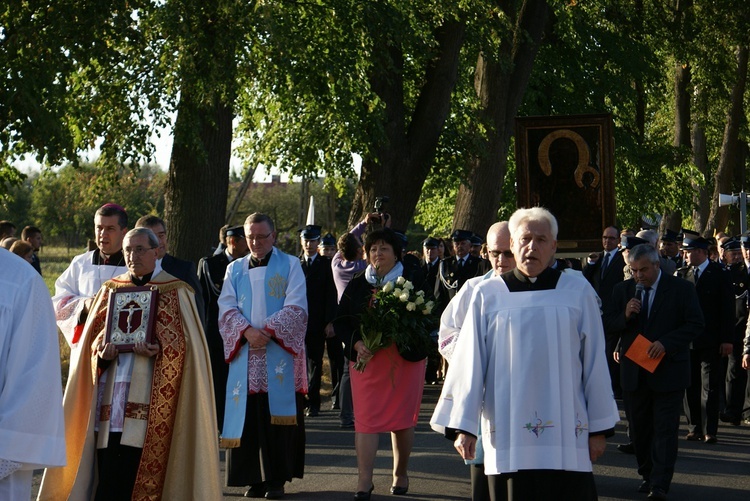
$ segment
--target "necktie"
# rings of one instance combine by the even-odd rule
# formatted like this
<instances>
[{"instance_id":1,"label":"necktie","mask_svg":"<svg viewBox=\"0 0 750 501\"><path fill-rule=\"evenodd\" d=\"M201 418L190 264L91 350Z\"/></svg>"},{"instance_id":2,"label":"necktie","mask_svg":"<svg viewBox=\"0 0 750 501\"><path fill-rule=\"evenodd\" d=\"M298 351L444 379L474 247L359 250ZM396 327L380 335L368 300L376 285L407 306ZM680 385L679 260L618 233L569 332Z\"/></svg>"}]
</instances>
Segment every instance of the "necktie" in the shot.
<instances>
[{"instance_id":1,"label":"necktie","mask_svg":"<svg viewBox=\"0 0 750 501\"><path fill-rule=\"evenodd\" d=\"M643 295L640 314L640 318L641 330L644 330L647 322L649 310L649 299L651 287L645 287Z\"/></svg>"},{"instance_id":2,"label":"necktie","mask_svg":"<svg viewBox=\"0 0 750 501\"><path fill-rule=\"evenodd\" d=\"M606 252L603 258L601 269L601 276L603 276L609 264L610 258L610 254Z\"/></svg>"},{"instance_id":3,"label":"necktie","mask_svg":"<svg viewBox=\"0 0 750 501\"><path fill-rule=\"evenodd\" d=\"M459 261L459 268L463 268L464 264L464 259L460 258Z\"/></svg>"},{"instance_id":4,"label":"necktie","mask_svg":"<svg viewBox=\"0 0 750 501\"><path fill-rule=\"evenodd\" d=\"M309 258L308 259L308 267L311 267L313 262L313 258L311 257Z\"/></svg>"},{"instance_id":5,"label":"necktie","mask_svg":"<svg viewBox=\"0 0 750 501\"><path fill-rule=\"evenodd\" d=\"M694 270L694 279L696 284L699 278L700 273L700 269L697 267L695 267Z\"/></svg>"}]
</instances>

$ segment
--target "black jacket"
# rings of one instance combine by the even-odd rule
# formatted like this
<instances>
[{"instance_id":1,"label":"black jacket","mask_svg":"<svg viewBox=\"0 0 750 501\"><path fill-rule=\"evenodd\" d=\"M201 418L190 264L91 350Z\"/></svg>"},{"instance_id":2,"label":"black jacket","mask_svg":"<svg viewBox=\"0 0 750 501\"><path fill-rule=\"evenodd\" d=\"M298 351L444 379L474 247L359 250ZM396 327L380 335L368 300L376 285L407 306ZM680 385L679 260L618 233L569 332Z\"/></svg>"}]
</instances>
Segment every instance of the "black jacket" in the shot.
<instances>
[{"instance_id":1,"label":"black jacket","mask_svg":"<svg viewBox=\"0 0 750 501\"><path fill-rule=\"evenodd\" d=\"M163 270L181 280L185 282L193 288L195 295L195 299L201 323L205 328L205 309L203 299L202 288L197 273L195 263L177 258L169 254L164 255L161 265Z\"/></svg>"},{"instance_id":2,"label":"black jacket","mask_svg":"<svg viewBox=\"0 0 750 501\"><path fill-rule=\"evenodd\" d=\"M604 325L606 331L619 334L621 338L621 354L627 352L637 335L641 333L651 341L659 341L664 346L666 354L653 374L647 372L622 354L620 358L621 388L625 391L635 391L639 386L639 377L644 378L640 383L646 383L652 390L662 392L683 390L690 385L690 362L689 347L691 342L700 335L704 326L704 321L694 287L687 281L662 273L653 300L645 328L641 331L638 315L632 315L629 321L625 319L625 306L635 295L635 281L630 279L615 286L612 297L604 314Z\"/></svg>"},{"instance_id":3,"label":"black jacket","mask_svg":"<svg viewBox=\"0 0 750 501\"><path fill-rule=\"evenodd\" d=\"M304 256L300 257L300 263L306 278L306 288L308 307L308 317L307 332L321 335L323 340L325 326L333 320L337 305L337 293L332 273L330 258L318 255L313 261L311 267Z\"/></svg>"},{"instance_id":4,"label":"black jacket","mask_svg":"<svg viewBox=\"0 0 750 501\"><path fill-rule=\"evenodd\" d=\"M702 333L693 343L693 349L717 349L720 343L732 343L734 334L734 321L735 299L732 287L731 274L716 262L709 262L705 270L700 276L696 284L692 268L686 267L677 270L676 275L694 284L705 321L705 325Z\"/></svg>"},{"instance_id":5,"label":"black jacket","mask_svg":"<svg viewBox=\"0 0 750 501\"><path fill-rule=\"evenodd\" d=\"M625 264L622 252L618 250L611 259L602 276L601 270L603 252L593 265L586 265L583 269L583 275L590 283L599 296L602 302L602 311L606 310L608 304L612 297L612 293L616 285L620 283L624 280L624 271Z\"/></svg>"}]
</instances>

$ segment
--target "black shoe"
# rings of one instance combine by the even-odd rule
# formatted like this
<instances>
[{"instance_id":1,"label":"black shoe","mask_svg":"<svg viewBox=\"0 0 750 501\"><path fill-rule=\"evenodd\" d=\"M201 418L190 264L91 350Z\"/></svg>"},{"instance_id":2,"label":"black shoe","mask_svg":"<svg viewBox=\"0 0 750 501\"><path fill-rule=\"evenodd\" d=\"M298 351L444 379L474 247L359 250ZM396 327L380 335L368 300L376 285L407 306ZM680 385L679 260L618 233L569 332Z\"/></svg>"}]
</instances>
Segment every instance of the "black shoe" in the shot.
<instances>
[{"instance_id":1,"label":"black shoe","mask_svg":"<svg viewBox=\"0 0 750 501\"><path fill-rule=\"evenodd\" d=\"M405 495L408 491L408 485L404 487L396 486L392 486L390 489L390 493L393 495Z\"/></svg>"},{"instance_id":2,"label":"black shoe","mask_svg":"<svg viewBox=\"0 0 750 501\"><path fill-rule=\"evenodd\" d=\"M650 493L651 489L650 481L648 480L643 480L639 487L638 486L637 492L644 493Z\"/></svg>"},{"instance_id":3,"label":"black shoe","mask_svg":"<svg viewBox=\"0 0 750 501\"><path fill-rule=\"evenodd\" d=\"M740 418L736 416L729 414L724 413L720 413L719 418L722 422L728 423L734 426L739 426L741 422Z\"/></svg>"},{"instance_id":4,"label":"black shoe","mask_svg":"<svg viewBox=\"0 0 750 501\"><path fill-rule=\"evenodd\" d=\"M284 497L285 492L283 484L282 486L269 486L265 494L265 499L280 499Z\"/></svg>"},{"instance_id":5,"label":"black shoe","mask_svg":"<svg viewBox=\"0 0 750 501\"><path fill-rule=\"evenodd\" d=\"M707 434L704 438L704 442L707 444L713 444L717 443L717 439L716 436Z\"/></svg>"},{"instance_id":6,"label":"black shoe","mask_svg":"<svg viewBox=\"0 0 750 501\"><path fill-rule=\"evenodd\" d=\"M648 495L647 499L651 500L655 500L664 501L668 498L665 490L659 487L653 487Z\"/></svg>"},{"instance_id":7,"label":"black shoe","mask_svg":"<svg viewBox=\"0 0 750 501\"><path fill-rule=\"evenodd\" d=\"M347 429L354 428L354 422L352 421L342 421L341 423L340 421L339 427L343 429Z\"/></svg>"},{"instance_id":8,"label":"black shoe","mask_svg":"<svg viewBox=\"0 0 750 501\"><path fill-rule=\"evenodd\" d=\"M257 484L251 485L249 489L245 492L244 497L251 498L263 498L266 494L266 484L264 483Z\"/></svg>"},{"instance_id":9,"label":"black shoe","mask_svg":"<svg viewBox=\"0 0 750 501\"><path fill-rule=\"evenodd\" d=\"M701 441L702 439L702 437L698 434L693 432L689 432L685 437L687 441Z\"/></svg>"},{"instance_id":10,"label":"black shoe","mask_svg":"<svg viewBox=\"0 0 750 501\"><path fill-rule=\"evenodd\" d=\"M307 409L305 415L308 417L315 417L319 416L319 409L317 408L311 407Z\"/></svg>"},{"instance_id":11,"label":"black shoe","mask_svg":"<svg viewBox=\"0 0 750 501\"><path fill-rule=\"evenodd\" d=\"M634 444L632 442L625 444L620 444L617 446L617 450L623 453L628 454L634 454L635 452Z\"/></svg>"},{"instance_id":12,"label":"black shoe","mask_svg":"<svg viewBox=\"0 0 750 501\"><path fill-rule=\"evenodd\" d=\"M366 501L370 500L371 496L371 492L372 493L374 489L374 485L372 485L369 490L370 491L357 491L354 495L354 499L360 501Z\"/></svg>"}]
</instances>

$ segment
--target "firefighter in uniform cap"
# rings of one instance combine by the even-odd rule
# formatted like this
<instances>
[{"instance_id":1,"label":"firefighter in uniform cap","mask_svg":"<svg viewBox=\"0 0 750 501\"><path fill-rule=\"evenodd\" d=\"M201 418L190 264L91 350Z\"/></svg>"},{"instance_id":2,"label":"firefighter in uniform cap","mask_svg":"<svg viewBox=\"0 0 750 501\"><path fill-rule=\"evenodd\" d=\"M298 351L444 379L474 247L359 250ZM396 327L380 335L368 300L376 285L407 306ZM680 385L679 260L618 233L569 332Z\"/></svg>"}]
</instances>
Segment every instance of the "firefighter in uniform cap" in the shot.
<instances>
[{"instance_id":1,"label":"firefighter in uniform cap","mask_svg":"<svg viewBox=\"0 0 750 501\"><path fill-rule=\"evenodd\" d=\"M202 296L195 301L203 301L205 316L205 333L210 356L214 387L214 393L218 427L222 428L225 407L226 385L229 365L225 362L223 341L219 332L218 321L219 310L218 305L218 299L220 295L226 270L230 262L243 257L248 253L248 249L243 226L222 228L220 234L221 240L224 245L223 250L209 257L200 258L197 270Z\"/></svg>"},{"instance_id":2,"label":"firefighter in uniform cap","mask_svg":"<svg viewBox=\"0 0 750 501\"><path fill-rule=\"evenodd\" d=\"M323 357L328 337L334 339L332 323L337 305L337 294L333 278L330 258L318 254L318 248L321 238L321 226L308 225L299 230L303 252L300 258L300 263L305 276L308 307L308 320L305 341L307 356L308 389L306 414L309 418L318 416L320 409L320 393L323 365ZM343 369L343 358L331 364L332 382L335 392Z\"/></svg>"},{"instance_id":3,"label":"firefighter in uniform cap","mask_svg":"<svg viewBox=\"0 0 750 501\"><path fill-rule=\"evenodd\" d=\"M730 274L723 269L721 265L708 259L710 241L692 232L685 231L682 247L685 252L685 266L677 271L675 275L694 283L706 324L703 332L692 341L690 353L691 359L691 383L685 392L684 409L688 424L688 432L686 439L692 441L703 441L708 444L716 443L719 417L719 396L724 378L721 372L721 357L727 357L732 351L732 340L734 333L734 298Z\"/></svg>"},{"instance_id":4,"label":"firefighter in uniform cap","mask_svg":"<svg viewBox=\"0 0 750 501\"><path fill-rule=\"evenodd\" d=\"M741 422L748 376L747 371L741 368L742 363L743 343L748 317L748 269L743 260L740 238L733 237L722 244L726 266L732 280L735 299L735 316L733 344L733 351L727 356L726 369L722 374L726 373L725 400L719 420L738 426Z\"/></svg>"},{"instance_id":5,"label":"firefighter in uniform cap","mask_svg":"<svg viewBox=\"0 0 750 501\"><path fill-rule=\"evenodd\" d=\"M455 295L467 279L481 275L480 265L481 259L470 254L472 232L465 230L455 230L451 236L455 255L441 261L438 273L438 280L435 287L435 296L439 302L441 311L445 306Z\"/></svg>"},{"instance_id":6,"label":"firefighter in uniform cap","mask_svg":"<svg viewBox=\"0 0 750 501\"><path fill-rule=\"evenodd\" d=\"M319 247L319 253L323 256L332 259L337 251L337 243L336 239L333 234L329 232L324 235L321 239Z\"/></svg>"},{"instance_id":7,"label":"firefighter in uniform cap","mask_svg":"<svg viewBox=\"0 0 750 501\"><path fill-rule=\"evenodd\" d=\"M661 256L671 260L675 263L676 268L680 268L684 265L680 248L680 243L678 240L679 234L676 232L668 229L661 236L659 249Z\"/></svg>"}]
</instances>

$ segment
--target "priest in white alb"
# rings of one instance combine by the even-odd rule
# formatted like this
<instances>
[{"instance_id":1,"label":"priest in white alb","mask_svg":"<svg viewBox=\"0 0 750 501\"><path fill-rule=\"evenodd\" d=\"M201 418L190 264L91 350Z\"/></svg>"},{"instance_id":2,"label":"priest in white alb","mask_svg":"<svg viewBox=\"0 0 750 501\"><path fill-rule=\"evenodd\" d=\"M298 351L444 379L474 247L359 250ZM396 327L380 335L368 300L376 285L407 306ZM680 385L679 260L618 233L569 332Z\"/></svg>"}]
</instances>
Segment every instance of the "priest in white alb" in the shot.
<instances>
[{"instance_id":1,"label":"priest in white alb","mask_svg":"<svg viewBox=\"0 0 750 501\"><path fill-rule=\"evenodd\" d=\"M606 437L613 434L619 415L612 393L605 357L603 329L596 294L581 280L548 267L556 250L557 221L548 210L537 208L517 210L509 221L512 248L517 268L476 284L453 354L449 373L431 423L435 430L455 436L455 448L465 460L475 456L476 430L481 430L491 499L532 501L549 499L590 500L598 499L591 466L605 450Z\"/></svg>"},{"instance_id":2,"label":"priest in white alb","mask_svg":"<svg viewBox=\"0 0 750 501\"><path fill-rule=\"evenodd\" d=\"M72 350L72 356L76 356L86 320L96 295L105 281L110 280L128 271L122 251L122 243L128 227L128 216L123 207L113 203L106 203L96 211L94 219L94 231L97 248L74 257L68 267L55 282L55 293L52 299L58 326Z\"/></svg>"}]
</instances>

